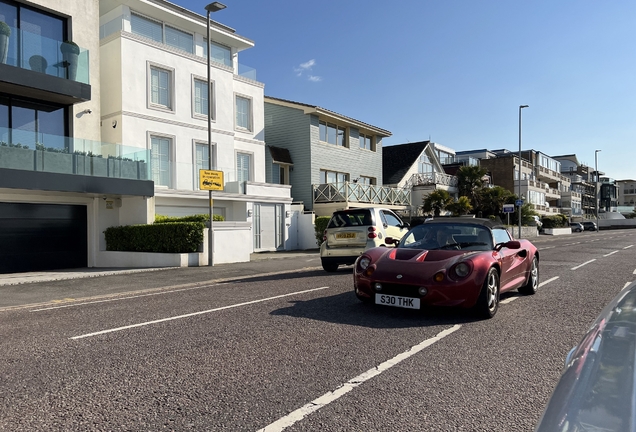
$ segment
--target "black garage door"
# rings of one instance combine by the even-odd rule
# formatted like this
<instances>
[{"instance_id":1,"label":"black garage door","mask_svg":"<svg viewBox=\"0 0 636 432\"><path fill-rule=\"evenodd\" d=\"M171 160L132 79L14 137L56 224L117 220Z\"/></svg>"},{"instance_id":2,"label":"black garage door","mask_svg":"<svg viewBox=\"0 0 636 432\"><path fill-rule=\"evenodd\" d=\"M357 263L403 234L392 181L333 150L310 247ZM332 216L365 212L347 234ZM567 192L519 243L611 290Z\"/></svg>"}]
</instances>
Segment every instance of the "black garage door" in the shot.
<instances>
[{"instance_id":1,"label":"black garage door","mask_svg":"<svg viewBox=\"0 0 636 432\"><path fill-rule=\"evenodd\" d=\"M0 273L9 273L70 268L87 267L87 206L69 205L13 203L0 203Z\"/></svg>"}]
</instances>

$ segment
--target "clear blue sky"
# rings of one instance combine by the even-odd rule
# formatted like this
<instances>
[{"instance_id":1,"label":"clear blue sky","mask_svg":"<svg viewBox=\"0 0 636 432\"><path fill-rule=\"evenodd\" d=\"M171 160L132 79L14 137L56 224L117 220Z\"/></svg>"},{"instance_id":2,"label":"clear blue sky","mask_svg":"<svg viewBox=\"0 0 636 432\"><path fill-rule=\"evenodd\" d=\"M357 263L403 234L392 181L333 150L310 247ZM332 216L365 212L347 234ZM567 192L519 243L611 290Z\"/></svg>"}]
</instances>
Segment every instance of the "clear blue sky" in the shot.
<instances>
[{"instance_id":1,"label":"clear blue sky","mask_svg":"<svg viewBox=\"0 0 636 432\"><path fill-rule=\"evenodd\" d=\"M551 155L577 154L579 161L593 167L595 150L599 148L598 168L614 179L636 179L636 0L399 0L395 1L363 0L222 0L227 9L213 14L213 19L234 28L237 33L254 41L255 47L240 54L239 62L256 69L266 95L314 104L391 131L393 136L384 140L384 146L430 139L458 151L484 148L518 150L518 106L524 103L531 106L523 110L522 148L532 148ZM207 0L171 0L184 7L203 14Z\"/></svg>"}]
</instances>

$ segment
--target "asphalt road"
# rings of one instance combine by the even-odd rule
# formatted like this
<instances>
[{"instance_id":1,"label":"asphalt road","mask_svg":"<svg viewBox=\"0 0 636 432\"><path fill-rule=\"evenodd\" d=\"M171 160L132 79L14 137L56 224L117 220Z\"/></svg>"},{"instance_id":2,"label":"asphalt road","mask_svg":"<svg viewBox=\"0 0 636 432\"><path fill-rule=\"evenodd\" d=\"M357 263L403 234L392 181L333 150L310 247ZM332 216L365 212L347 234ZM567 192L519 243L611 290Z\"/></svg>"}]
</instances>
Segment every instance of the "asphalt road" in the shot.
<instances>
[{"instance_id":1,"label":"asphalt road","mask_svg":"<svg viewBox=\"0 0 636 432\"><path fill-rule=\"evenodd\" d=\"M267 276L235 275L217 283L196 281L191 272L178 273L180 284L172 283L172 269L144 275L165 280L159 287L145 280L115 275L87 281L83 300L38 303L0 311L0 430L14 431L101 430L159 431L164 430L229 431L281 430L292 431L532 431L559 376L566 353L579 339L605 304L636 277L636 230L578 234L564 237L541 237L536 243L540 251L540 288L536 296L505 295L497 316L493 320L477 321L461 310L435 310L415 311L361 304L353 294L350 267L330 274L290 262L266 262ZM120 287L108 295L93 292L95 283ZM29 286L48 292L67 281Z\"/></svg>"}]
</instances>

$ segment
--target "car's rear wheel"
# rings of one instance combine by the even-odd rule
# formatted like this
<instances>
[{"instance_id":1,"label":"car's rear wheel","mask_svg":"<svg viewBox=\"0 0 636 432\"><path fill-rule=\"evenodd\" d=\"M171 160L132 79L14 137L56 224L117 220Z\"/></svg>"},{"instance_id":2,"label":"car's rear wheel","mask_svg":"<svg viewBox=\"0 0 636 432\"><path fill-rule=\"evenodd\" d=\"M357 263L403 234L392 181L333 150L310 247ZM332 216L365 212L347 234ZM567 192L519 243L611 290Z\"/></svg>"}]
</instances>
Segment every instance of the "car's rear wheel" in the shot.
<instances>
[{"instance_id":1,"label":"car's rear wheel","mask_svg":"<svg viewBox=\"0 0 636 432\"><path fill-rule=\"evenodd\" d=\"M477 316L484 319L489 319L495 316L499 306L499 287L500 279L497 271L494 267L489 269L483 285L476 305L474 310Z\"/></svg>"},{"instance_id":2,"label":"car's rear wheel","mask_svg":"<svg viewBox=\"0 0 636 432\"><path fill-rule=\"evenodd\" d=\"M338 268L338 264L336 263L330 262L323 260L322 261L322 266L325 271L330 272L336 272Z\"/></svg>"},{"instance_id":3,"label":"car's rear wheel","mask_svg":"<svg viewBox=\"0 0 636 432\"><path fill-rule=\"evenodd\" d=\"M518 292L524 295L532 295L536 293L538 288L539 280L539 275L538 260L534 256L530 268L530 272L527 283L523 286L518 289Z\"/></svg>"}]
</instances>

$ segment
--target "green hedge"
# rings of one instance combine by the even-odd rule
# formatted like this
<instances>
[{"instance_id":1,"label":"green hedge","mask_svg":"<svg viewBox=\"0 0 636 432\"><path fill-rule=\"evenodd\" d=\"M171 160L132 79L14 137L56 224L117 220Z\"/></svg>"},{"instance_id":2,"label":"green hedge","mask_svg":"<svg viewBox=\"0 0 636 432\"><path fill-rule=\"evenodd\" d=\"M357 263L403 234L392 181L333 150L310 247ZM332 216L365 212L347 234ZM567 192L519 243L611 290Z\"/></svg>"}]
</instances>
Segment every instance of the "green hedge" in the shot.
<instances>
[{"instance_id":1,"label":"green hedge","mask_svg":"<svg viewBox=\"0 0 636 432\"><path fill-rule=\"evenodd\" d=\"M192 215L180 217L176 217L160 215L156 215L154 224L168 223L181 222L199 222L207 224L209 220L209 214L195 214L197 215ZM212 219L215 221L224 221L224 217L220 215L214 214Z\"/></svg>"},{"instance_id":2,"label":"green hedge","mask_svg":"<svg viewBox=\"0 0 636 432\"><path fill-rule=\"evenodd\" d=\"M554 228L569 227L569 222L567 216L562 214L547 216L542 216L541 220L543 224L542 229L550 228Z\"/></svg>"},{"instance_id":3,"label":"green hedge","mask_svg":"<svg viewBox=\"0 0 636 432\"><path fill-rule=\"evenodd\" d=\"M315 218L315 235L317 242L318 246L322 245L324 232L332 216L320 216Z\"/></svg>"},{"instance_id":4,"label":"green hedge","mask_svg":"<svg viewBox=\"0 0 636 432\"><path fill-rule=\"evenodd\" d=\"M172 222L147 225L138 225L111 227L104 231L105 235L107 251L155 252L168 253L183 253L196 252L204 237L203 230L205 226L203 222Z\"/></svg>"}]
</instances>

